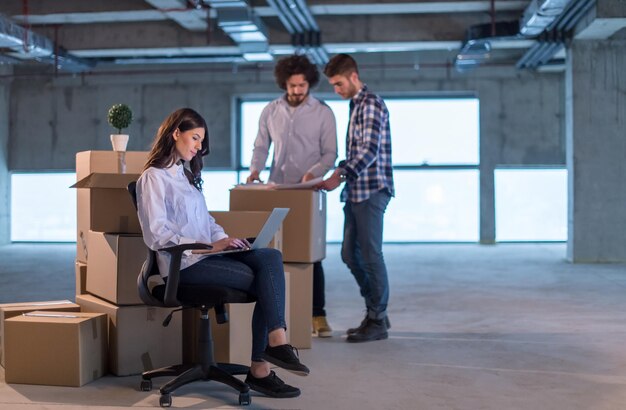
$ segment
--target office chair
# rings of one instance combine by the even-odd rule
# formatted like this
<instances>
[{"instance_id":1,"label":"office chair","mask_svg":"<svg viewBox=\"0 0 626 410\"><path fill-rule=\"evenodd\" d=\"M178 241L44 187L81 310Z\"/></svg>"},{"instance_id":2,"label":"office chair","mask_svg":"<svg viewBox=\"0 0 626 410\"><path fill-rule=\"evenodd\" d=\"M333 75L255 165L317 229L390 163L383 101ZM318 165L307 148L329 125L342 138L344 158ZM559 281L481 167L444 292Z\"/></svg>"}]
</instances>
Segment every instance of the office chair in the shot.
<instances>
[{"instance_id":1,"label":"office chair","mask_svg":"<svg viewBox=\"0 0 626 410\"><path fill-rule=\"evenodd\" d=\"M174 390L188 383L199 380L208 381L213 380L230 386L239 392L239 405L249 405L251 401L248 385L233 375L247 374L249 366L234 364L216 363L214 357L213 341L208 311L215 308L217 322L221 324L228 321L224 303L249 303L255 301L252 296L242 291L226 287L202 285L186 286L179 284L180 266L183 251L190 249L211 249L210 245L193 243L169 247L160 250L169 253L171 257L168 277L165 284L156 286L150 291L148 284L155 278L160 278L155 251L148 249L148 254L137 281L140 298L146 305L176 308L162 324L166 327L175 311L190 307L201 310L200 323L198 334L197 347L198 364L180 364L142 372L141 391L150 391L152 387L152 378L163 376L177 376L160 388L160 398L159 403L161 407L170 407L172 403L171 395ZM131 182L127 188L132 197L136 209L137 207L136 182Z\"/></svg>"}]
</instances>

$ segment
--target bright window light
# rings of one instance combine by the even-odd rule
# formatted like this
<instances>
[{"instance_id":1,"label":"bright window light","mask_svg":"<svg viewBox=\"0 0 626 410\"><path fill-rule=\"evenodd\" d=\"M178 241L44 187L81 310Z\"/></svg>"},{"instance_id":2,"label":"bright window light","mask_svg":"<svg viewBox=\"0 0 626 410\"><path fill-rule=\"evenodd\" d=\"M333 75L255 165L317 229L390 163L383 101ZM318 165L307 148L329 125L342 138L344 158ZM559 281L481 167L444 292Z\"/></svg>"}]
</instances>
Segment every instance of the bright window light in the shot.
<instances>
[{"instance_id":1,"label":"bright window light","mask_svg":"<svg viewBox=\"0 0 626 410\"><path fill-rule=\"evenodd\" d=\"M507 241L567 241L567 171L563 169L496 169L495 174L496 239L500 242Z\"/></svg>"},{"instance_id":2,"label":"bright window light","mask_svg":"<svg viewBox=\"0 0 626 410\"><path fill-rule=\"evenodd\" d=\"M466 241L477 242L479 237L479 170L432 170L419 172L413 171L394 171L394 179L396 186L396 198L392 198L386 212L384 241L443 241Z\"/></svg>"},{"instance_id":3,"label":"bright window light","mask_svg":"<svg viewBox=\"0 0 626 410\"><path fill-rule=\"evenodd\" d=\"M224 211L229 210L229 203L230 191L238 182L238 175L237 171L202 171L203 185L203 194L206 200L208 211Z\"/></svg>"},{"instance_id":4,"label":"bright window light","mask_svg":"<svg viewBox=\"0 0 626 410\"><path fill-rule=\"evenodd\" d=\"M385 100L390 114L391 124L393 165L477 165L479 161L479 102L477 98L415 99L406 99L390 98ZM244 101L241 105L242 154L242 167L250 167L252 151L258 130L258 123L262 110L270 101ZM345 158L345 139L348 127L349 104L345 100L325 100L334 113L337 127L338 151L338 160ZM271 149L265 166L270 167L273 154Z\"/></svg>"},{"instance_id":5,"label":"bright window light","mask_svg":"<svg viewBox=\"0 0 626 410\"><path fill-rule=\"evenodd\" d=\"M392 140L392 159L394 166L403 165L477 165L479 161L479 104L477 98L466 98L462 99L384 99L390 114L390 121Z\"/></svg>"},{"instance_id":6,"label":"bright window light","mask_svg":"<svg viewBox=\"0 0 626 410\"><path fill-rule=\"evenodd\" d=\"M241 166L250 167L253 152L254 144L258 131L259 119L264 108L268 103L270 101L249 101L241 103L241 115L240 119L241 123ZM273 157L273 149L270 148L269 155L266 162L266 166L269 167Z\"/></svg>"},{"instance_id":7,"label":"bright window light","mask_svg":"<svg viewBox=\"0 0 626 410\"><path fill-rule=\"evenodd\" d=\"M11 241L54 242L75 242L77 229L76 222L76 189L69 187L76 182L76 173L12 173L11 178Z\"/></svg>"},{"instance_id":8,"label":"bright window light","mask_svg":"<svg viewBox=\"0 0 626 410\"><path fill-rule=\"evenodd\" d=\"M417 168L394 171L397 197L392 199L386 213L385 222L384 240L402 242L479 241L479 186L478 169L451 170L419 169L420 165L462 165L477 166L479 162L479 103L477 98L414 99L404 98L385 98L390 113L391 123L393 164ZM261 112L269 101L243 101L241 105L240 117L242 134L241 153L241 167L249 167ZM327 241L340 242L343 236L343 203L339 202L340 189L327 193ZM345 142L349 119L349 106L347 101L336 99L324 100L334 112L337 124L338 160L345 159ZM271 166L271 150L265 166Z\"/></svg>"},{"instance_id":9,"label":"bright window light","mask_svg":"<svg viewBox=\"0 0 626 410\"><path fill-rule=\"evenodd\" d=\"M396 197L392 198L387 208L384 221L384 242L477 242L479 237L478 181L478 170L404 171L395 170L394 175ZM327 241L332 242L341 242L343 235L343 204L339 199L340 188L327 194Z\"/></svg>"}]
</instances>

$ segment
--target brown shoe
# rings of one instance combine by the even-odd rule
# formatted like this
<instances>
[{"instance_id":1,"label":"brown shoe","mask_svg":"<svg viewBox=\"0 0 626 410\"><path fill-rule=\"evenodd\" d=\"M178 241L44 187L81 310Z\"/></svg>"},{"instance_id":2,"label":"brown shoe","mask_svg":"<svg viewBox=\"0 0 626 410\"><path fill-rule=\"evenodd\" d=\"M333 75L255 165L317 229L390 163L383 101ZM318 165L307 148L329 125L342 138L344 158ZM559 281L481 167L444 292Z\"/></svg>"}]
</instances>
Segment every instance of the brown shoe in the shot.
<instances>
[{"instance_id":1,"label":"brown shoe","mask_svg":"<svg viewBox=\"0 0 626 410\"><path fill-rule=\"evenodd\" d=\"M312 335L322 338L332 337L332 330L327 321L325 316L312 316Z\"/></svg>"}]
</instances>

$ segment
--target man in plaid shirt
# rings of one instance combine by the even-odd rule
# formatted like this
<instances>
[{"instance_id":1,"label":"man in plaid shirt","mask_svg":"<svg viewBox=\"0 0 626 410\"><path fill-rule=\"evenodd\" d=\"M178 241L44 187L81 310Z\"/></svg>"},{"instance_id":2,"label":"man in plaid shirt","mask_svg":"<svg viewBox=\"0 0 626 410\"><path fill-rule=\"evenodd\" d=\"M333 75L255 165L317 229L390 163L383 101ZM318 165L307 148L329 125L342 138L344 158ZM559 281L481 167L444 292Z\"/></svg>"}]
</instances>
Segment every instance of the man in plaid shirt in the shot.
<instances>
[{"instance_id":1,"label":"man in plaid shirt","mask_svg":"<svg viewBox=\"0 0 626 410\"><path fill-rule=\"evenodd\" d=\"M324 72L337 95L350 100L350 119L346 141L346 160L341 161L331 176L319 184L318 188L332 191L345 181L340 201L345 202L344 210L345 220L341 255L357 282L365 302L367 313L359 327L348 329L347 342L363 342L386 339L388 335L387 330L390 326L387 311L389 288L387 271L382 252L382 244L384 212L394 192L391 153L389 114L383 99L372 93L360 79L356 62L350 55L340 54L333 57L326 66Z\"/></svg>"}]
</instances>

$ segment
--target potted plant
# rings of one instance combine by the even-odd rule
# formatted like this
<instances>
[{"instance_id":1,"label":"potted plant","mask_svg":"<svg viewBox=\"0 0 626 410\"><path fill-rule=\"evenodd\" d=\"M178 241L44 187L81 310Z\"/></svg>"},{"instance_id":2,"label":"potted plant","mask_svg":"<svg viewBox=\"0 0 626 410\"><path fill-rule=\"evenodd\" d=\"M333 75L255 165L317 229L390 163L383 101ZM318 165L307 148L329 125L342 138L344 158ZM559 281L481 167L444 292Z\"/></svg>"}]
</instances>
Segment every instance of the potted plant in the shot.
<instances>
[{"instance_id":1,"label":"potted plant","mask_svg":"<svg viewBox=\"0 0 626 410\"><path fill-rule=\"evenodd\" d=\"M126 151L126 147L128 142L129 136L128 134L122 134L122 130L128 127L131 123L133 118L132 111L128 105L124 104L113 104L108 111L107 119L111 126L119 132L116 134L111 134L111 140L114 151Z\"/></svg>"}]
</instances>

